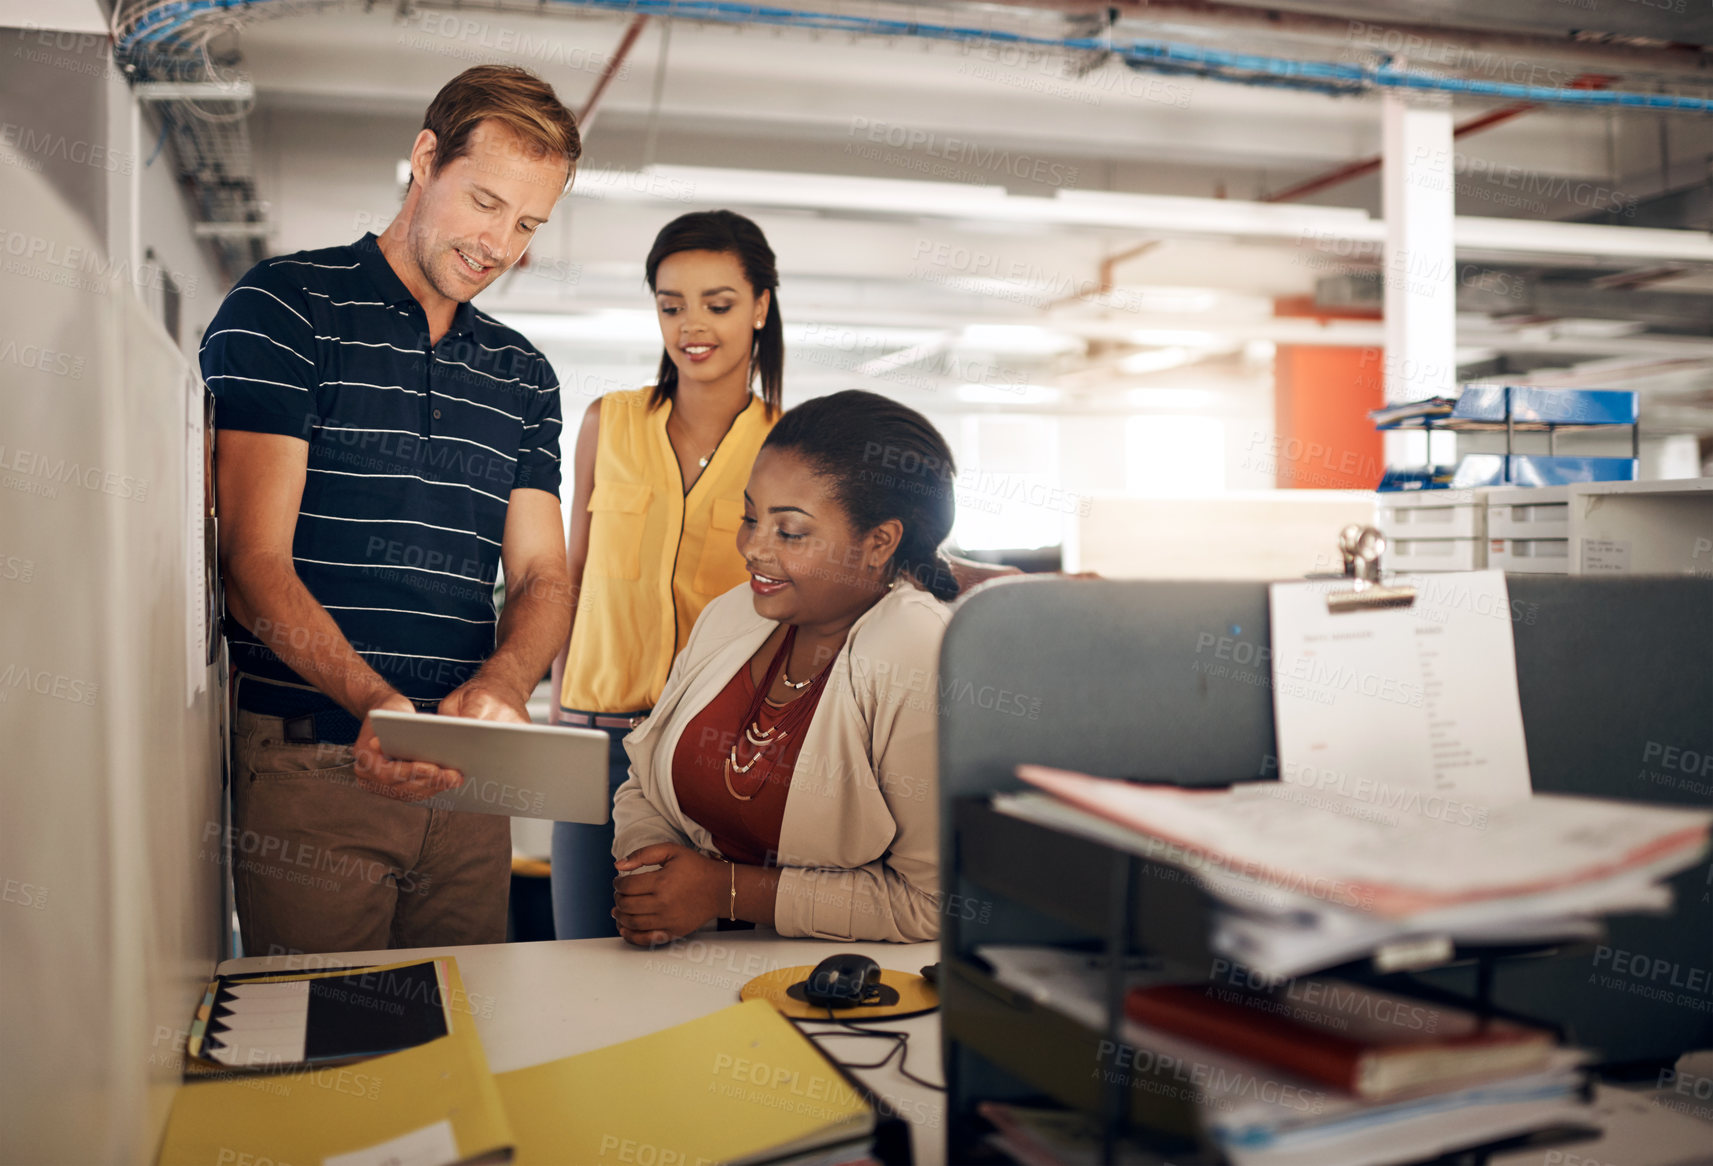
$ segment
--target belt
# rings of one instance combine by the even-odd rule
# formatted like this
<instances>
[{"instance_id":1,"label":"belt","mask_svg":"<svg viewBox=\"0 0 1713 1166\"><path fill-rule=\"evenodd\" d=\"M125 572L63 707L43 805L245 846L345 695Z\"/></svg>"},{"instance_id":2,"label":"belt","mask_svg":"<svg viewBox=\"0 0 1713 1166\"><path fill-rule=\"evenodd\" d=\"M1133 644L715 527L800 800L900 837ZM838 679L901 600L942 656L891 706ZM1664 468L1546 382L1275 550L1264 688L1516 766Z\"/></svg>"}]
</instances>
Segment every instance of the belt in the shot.
<instances>
[{"instance_id":1,"label":"belt","mask_svg":"<svg viewBox=\"0 0 1713 1166\"><path fill-rule=\"evenodd\" d=\"M351 746L356 743L360 729L360 722L343 708L303 714L282 720L282 738L289 743L318 743Z\"/></svg>"},{"instance_id":2,"label":"belt","mask_svg":"<svg viewBox=\"0 0 1713 1166\"><path fill-rule=\"evenodd\" d=\"M562 723L578 727L612 728L635 729L650 715L648 710L634 714L613 715L582 712L560 708L558 717Z\"/></svg>"},{"instance_id":3,"label":"belt","mask_svg":"<svg viewBox=\"0 0 1713 1166\"><path fill-rule=\"evenodd\" d=\"M242 711L281 718L284 723L282 735L285 741L293 743L319 743L350 746L356 743L361 722L318 690L267 679L244 673L237 673L236 707ZM419 711L433 713L437 702L413 701Z\"/></svg>"}]
</instances>

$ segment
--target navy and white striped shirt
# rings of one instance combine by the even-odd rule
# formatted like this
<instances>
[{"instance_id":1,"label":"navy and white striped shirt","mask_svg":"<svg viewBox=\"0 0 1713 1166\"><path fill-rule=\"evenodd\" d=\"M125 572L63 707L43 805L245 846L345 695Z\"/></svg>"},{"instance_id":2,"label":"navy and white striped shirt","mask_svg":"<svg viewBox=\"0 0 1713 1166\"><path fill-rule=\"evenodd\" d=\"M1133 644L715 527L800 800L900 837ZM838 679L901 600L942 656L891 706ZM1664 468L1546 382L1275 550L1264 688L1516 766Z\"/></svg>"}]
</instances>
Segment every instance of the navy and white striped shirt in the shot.
<instances>
[{"instance_id":1,"label":"navy and white striped shirt","mask_svg":"<svg viewBox=\"0 0 1713 1166\"><path fill-rule=\"evenodd\" d=\"M226 297L205 335L200 367L216 402L216 428L288 435L309 442L307 474L291 552L298 575L365 661L404 695L418 701L436 701L470 678L495 647L494 589L510 492L524 487L559 494L561 406L557 380L547 360L519 334L465 303L457 307L450 330L430 349L427 317L368 234L356 244L268 259L250 270ZM300 686L309 683L229 616L225 624L235 667L254 676ZM294 715L337 708L329 697L267 685L269 706L239 697L246 708ZM290 693L290 710L278 705Z\"/></svg>"}]
</instances>

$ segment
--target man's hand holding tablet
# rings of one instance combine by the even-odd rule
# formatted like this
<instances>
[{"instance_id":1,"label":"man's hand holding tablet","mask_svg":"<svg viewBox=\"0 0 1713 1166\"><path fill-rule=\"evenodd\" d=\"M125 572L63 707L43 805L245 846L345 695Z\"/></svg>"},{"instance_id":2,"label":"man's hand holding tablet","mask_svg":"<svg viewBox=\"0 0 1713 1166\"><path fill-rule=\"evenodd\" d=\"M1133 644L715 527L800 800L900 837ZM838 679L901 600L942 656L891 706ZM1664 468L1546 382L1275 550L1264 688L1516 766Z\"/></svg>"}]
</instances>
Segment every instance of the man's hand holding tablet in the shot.
<instances>
[{"instance_id":1,"label":"man's hand holding tablet","mask_svg":"<svg viewBox=\"0 0 1713 1166\"><path fill-rule=\"evenodd\" d=\"M444 768L427 761L394 759L383 751L372 721L373 713L380 710L415 715L415 707L402 695L394 693L371 708L362 721L354 748L354 770L359 784L371 792L406 802L417 802L462 785L464 776L456 769Z\"/></svg>"},{"instance_id":2,"label":"man's hand holding tablet","mask_svg":"<svg viewBox=\"0 0 1713 1166\"><path fill-rule=\"evenodd\" d=\"M465 777L460 770L426 761L390 756L383 748L371 718L365 714L355 748L355 768L359 782L370 791L408 802L417 802L462 786ZM526 708L499 685L478 675L440 700L436 715L509 723L530 724ZM386 710L415 715L415 706L399 693L391 693L368 711Z\"/></svg>"}]
</instances>

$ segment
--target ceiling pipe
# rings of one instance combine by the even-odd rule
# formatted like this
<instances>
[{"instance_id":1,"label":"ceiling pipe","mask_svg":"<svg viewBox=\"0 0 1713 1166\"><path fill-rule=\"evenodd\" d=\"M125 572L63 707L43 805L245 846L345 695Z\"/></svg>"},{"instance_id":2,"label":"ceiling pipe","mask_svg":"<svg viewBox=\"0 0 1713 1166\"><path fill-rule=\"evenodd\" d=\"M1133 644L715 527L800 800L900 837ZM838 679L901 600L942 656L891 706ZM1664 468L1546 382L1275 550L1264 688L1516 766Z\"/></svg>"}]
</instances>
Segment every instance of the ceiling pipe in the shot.
<instances>
[{"instance_id":1,"label":"ceiling pipe","mask_svg":"<svg viewBox=\"0 0 1713 1166\"><path fill-rule=\"evenodd\" d=\"M623 66L649 19L647 14L639 14L631 21L576 119L580 133L585 136L590 132L599 109L601 100L610 83Z\"/></svg>"},{"instance_id":2,"label":"ceiling pipe","mask_svg":"<svg viewBox=\"0 0 1713 1166\"><path fill-rule=\"evenodd\" d=\"M1113 54L1131 68L1210 77L1214 80L1343 95L1397 88L1451 94L1474 99L1521 101L1586 108L1626 108L1679 113L1713 114L1713 99L1640 91L1582 91L1554 86L1445 76L1397 65L1392 54L1381 52L1378 65L1306 60L1212 49L1200 45L1094 36L1057 37L1002 31L984 27L881 18L874 15L767 7L724 0L539 0L539 9L635 15L645 14L742 26L782 27L878 36L900 36L947 42L999 44L1068 52ZM116 28L115 53L123 61L155 45L181 43L193 27L228 14L235 0L178 0L144 12ZM257 1L248 8L283 8L292 0ZM418 0L424 6L446 7L450 0Z\"/></svg>"},{"instance_id":3,"label":"ceiling pipe","mask_svg":"<svg viewBox=\"0 0 1713 1166\"><path fill-rule=\"evenodd\" d=\"M1379 170L1382 163L1382 156L1376 155L1370 158L1346 164L1275 193L1260 197L1257 201L1268 203L1290 202ZM1454 139L1485 130L1542 107L1534 103L1521 103L1491 111L1454 127L1452 135ZM1602 88L1615 77L1586 74L1573 79L1570 86L1578 88Z\"/></svg>"},{"instance_id":4,"label":"ceiling pipe","mask_svg":"<svg viewBox=\"0 0 1713 1166\"><path fill-rule=\"evenodd\" d=\"M1121 17L1159 26L1202 27L1349 42L1355 29L1375 44L1376 50L1407 56L1415 49L1447 46L1498 53L1532 54L1595 67L1681 79L1690 73L1705 81L1713 64L1713 49L1705 45L1663 41L1648 45L1442 25L1397 22L1377 13L1374 18L1360 19L1202 0L991 0L1003 6L1091 14L1115 10Z\"/></svg>"},{"instance_id":5,"label":"ceiling pipe","mask_svg":"<svg viewBox=\"0 0 1713 1166\"><path fill-rule=\"evenodd\" d=\"M1260 197L1257 201L1269 203L1281 203L1295 201L1322 190L1337 186L1379 170L1383 159L1377 155L1370 158L1346 164L1275 193ZM1500 109L1454 127L1452 135L1454 139L1501 123L1538 108L1535 104L1524 103Z\"/></svg>"},{"instance_id":6,"label":"ceiling pipe","mask_svg":"<svg viewBox=\"0 0 1713 1166\"><path fill-rule=\"evenodd\" d=\"M1160 246L1162 240L1149 240L1103 258L1098 267L1098 284L1096 288L1079 292L1048 302L1042 306L1042 311L1047 312L1062 305L1092 301L1115 290L1115 270L1118 264L1141 256Z\"/></svg>"}]
</instances>

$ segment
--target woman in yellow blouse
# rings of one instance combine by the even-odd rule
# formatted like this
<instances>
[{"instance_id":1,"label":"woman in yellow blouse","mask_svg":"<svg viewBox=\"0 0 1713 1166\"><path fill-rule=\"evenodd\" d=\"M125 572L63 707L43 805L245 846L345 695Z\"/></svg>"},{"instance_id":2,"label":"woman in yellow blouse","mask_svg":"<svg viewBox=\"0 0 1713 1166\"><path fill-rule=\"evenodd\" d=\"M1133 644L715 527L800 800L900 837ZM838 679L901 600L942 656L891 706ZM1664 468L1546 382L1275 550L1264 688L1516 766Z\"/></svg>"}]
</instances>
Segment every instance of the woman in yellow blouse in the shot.
<instances>
[{"instance_id":1,"label":"woman in yellow blouse","mask_svg":"<svg viewBox=\"0 0 1713 1166\"><path fill-rule=\"evenodd\" d=\"M621 742L651 711L704 606L750 578L737 544L745 486L757 454L781 412L784 348L775 257L760 229L743 215L721 210L685 214L661 229L645 262L646 278L655 300L664 348L655 386L607 394L587 407L576 443L567 563L575 592L570 644L553 667L557 723L605 730L610 736L609 783L613 792L625 781L630 763ZM552 852L552 891L556 936L561 939L617 935L611 914L613 827L555 823ZM961 587L1013 570L953 558L950 564Z\"/></svg>"},{"instance_id":2,"label":"woman in yellow blouse","mask_svg":"<svg viewBox=\"0 0 1713 1166\"><path fill-rule=\"evenodd\" d=\"M784 352L775 257L759 227L741 215L726 210L685 214L662 228L645 262L647 282L654 295L664 348L655 386L604 395L585 410L576 445L567 564L576 590L570 644L553 669L558 724L604 729L611 738L609 782L614 791L625 779L629 761L620 742L649 712L704 605L749 578L735 542L743 512L743 491L756 454L780 413ZM617 935L611 916L613 827L556 823L553 836L552 889L557 938Z\"/></svg>"}]
</instances>

